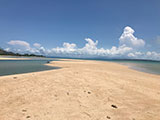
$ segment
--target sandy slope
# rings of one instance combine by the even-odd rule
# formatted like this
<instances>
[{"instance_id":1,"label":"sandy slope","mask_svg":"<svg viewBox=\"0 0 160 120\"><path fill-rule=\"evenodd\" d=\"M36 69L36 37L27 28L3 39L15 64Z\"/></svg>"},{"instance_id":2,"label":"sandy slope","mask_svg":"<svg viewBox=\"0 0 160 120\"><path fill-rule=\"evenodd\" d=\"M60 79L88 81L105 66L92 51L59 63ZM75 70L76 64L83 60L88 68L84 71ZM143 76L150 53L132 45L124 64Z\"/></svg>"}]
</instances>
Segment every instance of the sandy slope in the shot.
<instances>
[{"instance_id":1,"label":"sandy slope","mask_svg":"<svg viewBox=\"0 0 160 120\"><path fill-rule=\"evenodd\" d=\"M107 119L116 120L160 120L160 76L139 72L129 69L125 66L120 65L115 63L105 62L92 61L74 60L66 60L64 61L53 61L50 65L62 67L61 69L32 73L23 74L17 75L6 76L0 77L0 120L67 120L109 120Z\"/></svg>"}]
</instances>

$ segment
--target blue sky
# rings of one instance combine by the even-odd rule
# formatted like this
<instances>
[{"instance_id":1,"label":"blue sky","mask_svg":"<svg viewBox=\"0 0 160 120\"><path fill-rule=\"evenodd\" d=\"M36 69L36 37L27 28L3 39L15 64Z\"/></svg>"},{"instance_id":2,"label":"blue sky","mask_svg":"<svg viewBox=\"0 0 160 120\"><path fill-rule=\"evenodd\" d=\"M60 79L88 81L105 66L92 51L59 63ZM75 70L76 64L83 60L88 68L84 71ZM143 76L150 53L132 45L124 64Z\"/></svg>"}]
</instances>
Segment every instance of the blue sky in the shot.
<instances>
[{"instance_id":1,"label":"blue sky","mask_svg":"<svg viewBox=\"0 0 160 120\"><path fill-rule=\"evenodd\" d=\"M41 44L41 51L44 55L46 49L50 50L58 47L62 48L64 43L70 43L76 44L76 49L84 47L87 41L83 40L88 37L94 41L98 40L98 45L97 43L96 48L110 49L114 46L118 48L120 43L120 37L122 34L125 27L128 26L134 30L134 36L145 41L145 46L142 48L134 48L134 52L149 52L147 51L159 53L160 51L160 21L160 0L95 0L0 0L0 47L9 49L14 50L19 49L19 52L23 52L21 51L17 42L13 44L14 41L24 41L28 43L32 48L34 43ZM125 47L131 47L130 45ZM56 55L54 53L50 55ZM12 43L9 44L10 40Z\"/></svg>"}]
</instances>

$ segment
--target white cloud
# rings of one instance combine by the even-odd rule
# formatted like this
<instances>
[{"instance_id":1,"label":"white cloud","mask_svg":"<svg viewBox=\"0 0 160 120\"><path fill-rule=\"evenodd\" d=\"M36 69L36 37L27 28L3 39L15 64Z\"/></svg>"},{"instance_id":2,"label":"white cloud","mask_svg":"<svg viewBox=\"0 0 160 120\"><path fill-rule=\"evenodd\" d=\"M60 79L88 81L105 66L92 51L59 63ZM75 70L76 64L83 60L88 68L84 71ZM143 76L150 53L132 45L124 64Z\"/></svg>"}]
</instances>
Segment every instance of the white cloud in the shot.
<instances>
[{"instance_id":1,"label":"white cloud","mask_svg":"<svg viewBox=\"0 0 160 120\"><path fill-rule=\"evenodd\" d=\"M120 43L120 45L126 44L124 45L134 48L143 47L145 45L145 41L141 39L136 38L133 34L134 34L135 31L130 27L129 26L125 27L123 32L119 39Z\"/></svg>"},{"instance_id":2,"label":"white cloud","mask_svg":"<svg viewBox=\"0 0 160 120\"><path fill-rule=\"evenodd\" d=\"M92 39L88 38L84 39L87 41L87 42L84 47L80 48L76 48L76 44L65 43L64 42L63 47L60 47L54 48L48 53L51 55L58 56L56 55L60 56L64 56L67 57L65 56L74 57L99 57L97 56L106 57L110 57L110 58L123 56L127 53L133 49L129 47L128 47L125 45L124 45L117 47L113 46L111 49L97 48L98 42L99 41L95 41L95 43Z\"/></svg>"},{"instance_id":3,"label":"white cloud","mask_svg":"<svg viewBox=\"0 0 160 120\"><path fill-rule=\"evenodd\" d=\"M134 34L134 30L130 27L126 26L128 27L125 27L123 32L119 39L119 46L113 46L109 49L102 48L98 48L98 40L95 41L89 38L87 38L85 39L86 43L83 48L78 48L76 44L64 42L62 47L58 47L50 49L47 49L42 46L38 43L34 43L32 48L30 45L30 44L24 41L18 40L13 40L7 43L10 45L15 47L13 48L8 47L6 50L11 51L25 53L29 53L40 54L49 56L66 57L83 57L87 58L92 57L114 58L128 58L145 59L149 59L160 60L160 53L159 53L152 51L145 52L141 52L140 49L141 48L143 49L144 44L145 46L145 41L141 39L136 38L133 34Z\"/></svg>"},{"instance_id":4,"label":"white cloud","mask_svg":"<svg viewBox=\"0 0 160 120\"><path fill-rule=\"evenodd\" d=\"M123 55L133 50L132 49L132 48L125 46L127 45L123 45L121 46L120 46L117 48L113 46L110 50L110 53L114 55Z\"/></svg>"},{"instance_id":5,"label":"white cloud","mask_svg":"<svg viewBox=\"0 0 160 120\"><path fill-rule=\"evenodd\" d=\"M88 38L84 39L88 42L86 43L84 49L93 49L91 50L96 49L98 48L96 47L98 43L98 41L94 42L92 39Z\"/></svg>"},{"instance_id":6,"label":"white cloud","mask_svg":"<svg viewBox=\"0 0 160 120\"><path fill-rule=\"evenodd\" d=\"M37 48L40 48L41 46L42 45L38 43L34 43L33 46Z\"/></svg>"},{"instance_id":7,"label":"white cloud","mask_svg":"<svg viewBox=\"0 0 160 120\"><path fill-rule=\"evenodd\" d=\"M13 46L27 49L30 49L30 44L28 42L19 40L10 40L12 41L8 42L8 44Z\"/></svg>"},{"instance_id":8,"label":"white cloud","mask_svg":"<svg viewBox=\"0 0 160 120\"><path fill-rule=\"evenodd\" d=\"M137 52L132 52L128 54L129 59L130 58L143 59L144 58L145 60L146 56L145 54L147 53Z\"/></svg>"},{"instance_id":9,"label":"white cloud","mask_svg":"<svg viewBox=\"0 0 160 120\"><path fill-rule=\"evenodd\" d=\"M160 60L160 53L158 53L154 51L148 51L146 54L146 58L157 60Z\"/></svg>"},{"instance_id":10,"label":"white cloud","mask_svg":"<svg viewBox=\"0 0 160 120\"><path fill-rule=\"evenodd\" d=\"M135 56L135 54L134 53L130 53L129 52L128 57L134 58Z\"/></svg>"},{"instance_id":11,"label":"white cloud","mask_svg":"<svg viewBox=\"0 0 160 120\"><path fill-rule=\"evenodd\" d=\"M62 56L69 56L73 54L76 50L76 44L70 43L72 44L64 42L63 45L63 47L52 48L51 50L47 50L47 53L50 55L56 55L59 56L57 55Z\"/></svg>"},{"instance_id":12,"label":"white cloud","mask_svg":"<svg viewBox=\"0 0 160 120\"><path fill-rule=\"evenodd\" d=\"M10 51L10 48L5 48L4 50L8 52Z\"/></svg>"},{"instance_id":13,"label":"white cloud","mask_svg":"<svg viewBox=\"0 0 160 120\"><path fill-rule=\"evenodd\" d=\"M72 44L64 42L63 45L63 47L70 50L74 50L76 46L76 44L73 44L72 42Z\"/></svg>"}]
</instances>

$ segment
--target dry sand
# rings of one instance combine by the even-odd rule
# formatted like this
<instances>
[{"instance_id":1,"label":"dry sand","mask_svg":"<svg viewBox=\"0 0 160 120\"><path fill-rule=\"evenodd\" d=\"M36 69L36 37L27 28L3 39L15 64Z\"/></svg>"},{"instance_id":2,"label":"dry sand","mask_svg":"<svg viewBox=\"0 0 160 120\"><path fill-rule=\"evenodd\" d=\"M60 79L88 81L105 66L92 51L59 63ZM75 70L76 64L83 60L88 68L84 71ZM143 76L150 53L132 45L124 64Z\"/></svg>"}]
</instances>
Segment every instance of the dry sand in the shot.
<instances>
[{"instance_id":1,"label":"dry sand","mask_svg":"<svg viewBox=\"0 0 160 120\"><path fill-rule=\"evenodd\" d=\"M127 66L120 65L115 63L98 61L70 60L65 60L63 61L53 61L48 65L61 67L61 69L23 74L6 76L0 77L0 120L109 120L107 119L116 120L160 120L160 76L136 71L127 68Z\"/></svg>"},{"instance_id":2,"label":"dry sand","mask_svg":"<svg viewBox=\"0 0 160 120\"><path fill-rule=\"evenodd\" d=\"M26 60L31 58L23 57L18 57L6 56L1 56L0 54L0 60Z\"/></svg>"}]
</instances>

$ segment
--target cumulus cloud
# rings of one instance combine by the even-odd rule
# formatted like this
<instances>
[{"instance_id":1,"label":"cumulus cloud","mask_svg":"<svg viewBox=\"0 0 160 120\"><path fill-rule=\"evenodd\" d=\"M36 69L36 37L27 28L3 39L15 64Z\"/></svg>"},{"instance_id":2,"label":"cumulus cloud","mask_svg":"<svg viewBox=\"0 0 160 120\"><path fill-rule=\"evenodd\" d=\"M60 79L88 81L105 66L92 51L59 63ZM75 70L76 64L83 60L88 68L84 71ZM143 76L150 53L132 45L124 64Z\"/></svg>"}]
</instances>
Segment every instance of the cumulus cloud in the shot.
<instances>
[{"instance_id":1,"label":"cumulus cloud","mask_svg":"<svg viewBox=\"0 0 160 120\"><path fill-rule=\"evenodd\" d=\"M71 44L69 43L65 43L64 42L63 47L60 47L54 48L50 51L48 53L55 56L59 55L57 56L63 56L68 57L66 56L73 57L100 57L98 56L102 57L111 58L123 56L127 53L133 49L124 45L118 47L114 46L110 49L99 48L97 47L98 43L98 41L95 41L95 43L92 39L88 38L84 39L86 40L86 45L85 43L84 47L80 48L76 48L77 45L72 43Z\"/></svg>"},{"instance_id":2,"label":"cumulus cloud","mask_svg":"<svg viewBox=\"0 0 160 120\"><path fill-rule=\"evenodd\" d=\"M41 45L38 43L34 43L33 46L35 47L31 47L31 46L28 42L21 40L12 40L6 43L10 46L4 50L9 51L11 51L17 53L30 53L41 54Z\"/></svg>"},{"instance_id":3,"label":"cumulus cloud","mask_svg":"<svg viewBox=\"0 0 160 120\"><path fill-rule=\"evenodd\" d=\"M145 57L145 53L139 52L132 52L128 54L128 57L131 58L136 58L136 59L140 58L144 58Z\"/></svg>"},{"instance_id":4,"label":"cumulus cloud","mask_svg":"<svg viewBox=\"0 0 160 120\"><path fill-rule=\"evenodd\" d=\"M86 43L84 49L93 49L91 50L96 49L98 48L96 47L98 43L97 39L95 43L92 39L89 38L84 39L88 42Z\"/></svg>"},{"instance_id":5,"label":"cumulus cloud","mask_svg":"<svg viewBox=\"0 0 160 120\"><path fill-rule=\"evenodd\" d=\"M30 49L30 44L28 42L20 40L12 40L8 42L8 44L14 46L27 49Z\"/></svg>"},{"instance_id":6,"label":"cumulus cloud","mask_svg":"<svg viewBox=\"0 0 160 120\"><path fill-rule=\"evenodd\" d=\"M112 58L125 58L144 59L149 59L160 60L160 53L158 53L154 51L142 52L143 50L141 51L145 45L145 41L136 37L133 35L135 31L130 27L129 26L125 27L123 32L119 39L119 45L117 46L113 46L109 49L102 48L98 48L98 40L95 41L90 38L85 38L86 43L83 48L78 48L76 44L75 43L71 43L65 42L63 43L62 47L56 47L51 49L47 49L42 46L42 45L38 43L34 43L32 48L29 43L19 40L13 40L7 43L12 46L16 46L17 48L12 49L12 48L9 47L5 50L12 51L26 53L40 54L48 56L63 57L79 57L89 58L93 57ZM16 45L23 47L26 49L22 49Z\"/></svg>"},{"instance_id":7,"label":"cumulus cloud","mask_svg":"<svg viewBox=\"0 0 160 120\"><path fill-rule=\"evenodd\" d=\"M63 45L63 47L70 50L74 50L76 46L76 44L73 44L72 42L72 44L64 42Z\"/></svg>"},{"instance_id":8,"label":"cumulus cloud","mask_svg":"<svg viewBox=\"0 0 160 120\"><path fill-rule=\"evenodd\" d=\"M156 60L160 60L160 53L158 53L154 51L149 51L146 53L147 57L147 58Z\"/></svg>"},{"instance_id":9,"label":"cumulus cloud","mask_svg":"<svg viewBox=\"0 0 160 120\"><path fill-rule=\"evenodd\" d=\"M145 45L145 41L141 39L138 39L138 38L134 36L134 32L135 32L131 27L127 26L128 27L125 27L123 32L119 39L120 43L120 45L126 44L125 45L130 47L135 48L143 47Z\"/></svg>"}]
</instances>

